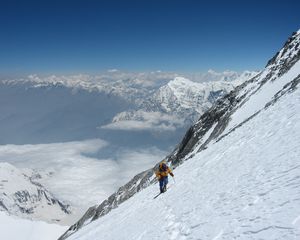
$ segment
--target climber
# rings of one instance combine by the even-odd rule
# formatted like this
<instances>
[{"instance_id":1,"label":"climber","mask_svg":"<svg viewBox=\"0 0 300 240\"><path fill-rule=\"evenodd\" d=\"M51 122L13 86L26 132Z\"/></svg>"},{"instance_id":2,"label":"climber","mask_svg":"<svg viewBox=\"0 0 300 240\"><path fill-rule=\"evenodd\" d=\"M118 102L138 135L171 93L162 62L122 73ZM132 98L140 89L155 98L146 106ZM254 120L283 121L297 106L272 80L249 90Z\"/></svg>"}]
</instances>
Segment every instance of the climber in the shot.
<instances>
[{"instance_id":1,"label":"climber","mask_svg":"<svg viewBox=\"0 0 300 240\"><path fill-rule=\"evenodd\" d=\"M174 175L171 170L168 166L166 162L164 161L163 161L159 164L159 168L158 171L155 172L156 176L157 177L159 181L160 193L162 193L166 191L167 190L168 178L168 174L170 174L173 178L174 176Z\"/></svg>"}]
</instances>

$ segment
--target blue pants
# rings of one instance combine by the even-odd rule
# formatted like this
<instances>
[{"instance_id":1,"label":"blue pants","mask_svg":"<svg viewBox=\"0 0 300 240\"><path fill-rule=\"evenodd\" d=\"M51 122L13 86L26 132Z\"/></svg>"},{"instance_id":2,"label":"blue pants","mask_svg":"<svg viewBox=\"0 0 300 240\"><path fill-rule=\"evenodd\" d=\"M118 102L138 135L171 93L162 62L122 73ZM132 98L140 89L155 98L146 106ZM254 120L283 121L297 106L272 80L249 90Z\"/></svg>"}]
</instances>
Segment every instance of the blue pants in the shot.
<instances>
[{"instance_id":1,"label":"blue pants","mask_svg":"<svg viewBox=\"0 0 300 240\"><path fill-rule=\"evenodd\" d=\"M168 176L164 177L163 177L159 180L160 192L165 192L167 187L168 181Z\"/></svg>"}]
</instances>

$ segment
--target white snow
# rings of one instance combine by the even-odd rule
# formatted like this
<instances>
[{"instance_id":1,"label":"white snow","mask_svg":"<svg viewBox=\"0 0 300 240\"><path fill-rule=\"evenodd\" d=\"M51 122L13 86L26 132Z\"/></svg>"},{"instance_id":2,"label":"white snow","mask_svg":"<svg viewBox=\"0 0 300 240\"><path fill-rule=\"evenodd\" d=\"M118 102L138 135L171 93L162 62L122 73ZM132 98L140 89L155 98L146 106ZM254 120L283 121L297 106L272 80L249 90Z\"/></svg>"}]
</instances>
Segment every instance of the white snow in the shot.
<instances>
[{"instance_id":1,"label":"white snow","mask_svg":"<svg viewBox=\"0 0 300 240\"><path fill-rule=\"evenodd\" d=\"M153 200L158 191L158 185L148 187L125 202L105 216L89 224L67 239L74 240L117 240L121 239L132 240L138 239L142 240L165 239L173 240L196 239L210 240L225 239L273 239L295 240L300 238L300 165L299 161L300 151L300 90L298 89L292 93L285 95L274 105L265 110L220 141L210 145L208 149L197 154L191 159L180 166L174 171L176 184L170 178L170 188L166 193Z\"/></svg>"},{"instance_id":2,"label":"white snow","mask_svg":"<svg viewBox=\"0 0 300 240\"><path fill-rule=\"evenodd\" d=\"M48 224L44 222L33 221L21 219L8 215L3 212L0 212L0 233L1 239L6 240L21 240L19 239L26 240L55 240L67 230L67 227L63 227L58 225L52 224Z\"/></svg>"},{"instance_id":3,"label":"white snow","mask_svg":"<svg viewBox=\"0 0 300 240\"><path fill-rule=\"evenodd\" d=\"M182 108L188 109L192 109L197 112L202 114L208 108L213 104L208 100L211 92L224 90L223 91L229 92L234 89L235 85L234 83L225 81L209 82L198 83L190 81L190 80L183 77L177 77L171 81L165 86L161 88L157 97L161 94L160 99L169 99L169 103L167 102L168 106L174 104L168 95L168 89L174 97L175 102ZM167 106L166 110L171 107ZM172 107L170 110L175 111ZM178 106L175 105L175 108L178 108Z\"/></svg>"}]
</instances>

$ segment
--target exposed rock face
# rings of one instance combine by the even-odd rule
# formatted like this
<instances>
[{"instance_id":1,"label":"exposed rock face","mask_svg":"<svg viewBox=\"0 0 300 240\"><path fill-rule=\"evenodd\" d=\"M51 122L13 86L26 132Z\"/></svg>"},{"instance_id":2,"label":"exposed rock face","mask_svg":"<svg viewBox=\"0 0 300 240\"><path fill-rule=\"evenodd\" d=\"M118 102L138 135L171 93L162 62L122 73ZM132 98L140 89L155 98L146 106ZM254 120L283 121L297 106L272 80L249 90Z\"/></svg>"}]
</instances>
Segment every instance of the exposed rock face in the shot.
<instances>
[{"instance_id":1,"label":"exposed rock face","mask_svg":"<svg viewBox=\"0 0 300 240\"><path fill-rule=\"evenodd\" d=\"M239 121L234 121L234 113L238 111L240 107L247 103L251 97L259 92L263 88L265 84L272 82L280 81L280 77L289 72L292 67L300 60L300 51L299 47L300 39L300 30L291 36L285 44L281 51L274 56L268 63L265 69L256 76L236 88L228 94L220 99L207 111L199 119L187 132L181 142L172 153L167 157L167 161L175 168L194 154L199 151L203 150L215 141L219 141L250 119L256 116L263 108L267 108L285 94L295 89L300 82L300 69L294 69L299 75L290 80L278 91L274 93L262 108L258 108L247 114ZM115 208L120 204L147 186L155 181L153 174L154 170L157 166L137 175L128 183L122 187L115 193L97 207L92 208L74 225L59 239L64 239L84 225L108 213L111 209Z\"/></svg>"}]
</instances>

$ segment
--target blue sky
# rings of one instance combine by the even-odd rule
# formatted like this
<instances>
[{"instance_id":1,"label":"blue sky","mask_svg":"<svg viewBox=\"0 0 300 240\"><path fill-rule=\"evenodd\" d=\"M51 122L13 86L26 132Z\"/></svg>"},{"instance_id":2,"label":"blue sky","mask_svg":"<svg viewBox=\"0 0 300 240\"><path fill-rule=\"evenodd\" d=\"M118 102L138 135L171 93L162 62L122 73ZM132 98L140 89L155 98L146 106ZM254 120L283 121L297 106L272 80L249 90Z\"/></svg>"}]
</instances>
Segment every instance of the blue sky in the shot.
<instances>
[{"instance_id":1,"label":"blue sky","mask_svg":"<svg viewBox=\"0 0 300 240\"><path fill-rule=\"evenodd\" d=\"M214 69L220 71L228 69L240 71L246 69L252 70L261 69L269 58L276 53L290 35L300 27L300 2L295 0L275 1L260 1L256 0L236 1L230 0L226 1L156 0L101 0L97 1L87 0L78 1L74 0L29 1L2 0L0 4L0 74L45 73L64 73L95 72L114 68L131 71L146 71L153 70L199 72Z\"/></svg>"}]
</instances>

